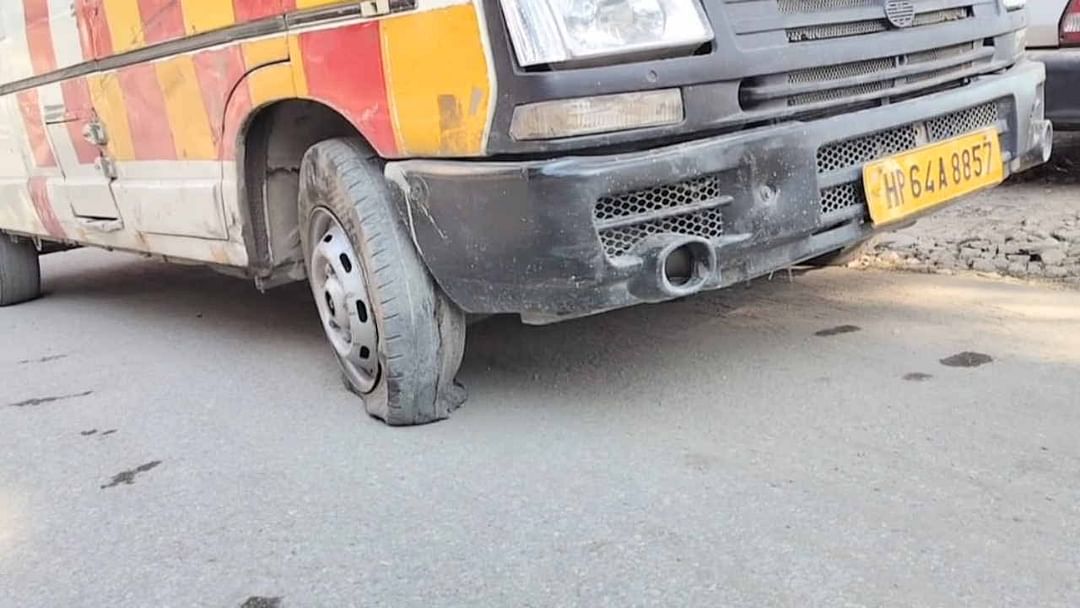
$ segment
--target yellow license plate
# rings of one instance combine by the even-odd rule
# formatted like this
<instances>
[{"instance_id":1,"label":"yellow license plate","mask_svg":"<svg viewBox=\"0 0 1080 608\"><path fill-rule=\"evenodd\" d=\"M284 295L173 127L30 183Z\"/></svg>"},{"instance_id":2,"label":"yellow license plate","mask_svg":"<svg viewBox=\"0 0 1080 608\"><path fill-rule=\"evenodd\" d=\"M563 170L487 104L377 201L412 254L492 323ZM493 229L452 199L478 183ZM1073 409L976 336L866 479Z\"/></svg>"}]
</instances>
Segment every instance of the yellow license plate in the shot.
<instances>
[{"instance_id":1,"label":"yellow license plate","mask_svg":"<svg viewBox=\"0 0 1080 608\"><path fill-rule=\"evenodd\" d=\"M863 180L871 217L875 225L891 223L977 190L1000 183L1004 179L1003 162L997 129L992 127L867 164L863 170Z\"/></svg>"}]
</instances>

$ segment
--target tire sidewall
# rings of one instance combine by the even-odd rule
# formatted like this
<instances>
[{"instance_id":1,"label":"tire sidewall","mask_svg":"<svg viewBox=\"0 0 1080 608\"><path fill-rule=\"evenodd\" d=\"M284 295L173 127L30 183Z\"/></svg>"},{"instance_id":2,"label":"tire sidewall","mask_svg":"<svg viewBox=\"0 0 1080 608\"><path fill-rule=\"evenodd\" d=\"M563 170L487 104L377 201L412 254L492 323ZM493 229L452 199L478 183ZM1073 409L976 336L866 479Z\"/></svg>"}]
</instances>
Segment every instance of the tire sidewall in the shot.
<instances>
[{"instance_id":1,"label":"tire sidewall","mask_svg":"<svg viewBox=\"0 0 1080 608\"><path fill-rule=\"evenodd\" d=\"M444 300L428 273L403 223L397 202L382 173L380 161L360 142L349 140L332 140L315 145L305 156L301 169L298 208L301 240L305 258L305 269L310 270L313 236L310 232L312 217L317 209L324 209L335 217L347 234L360 260L360 265L368 291L367 297L378 333L380 374L370 392L361 393L346 379L346 386L362 398L368 413L391 424L416 424L445 418L455 406L441 389L453 382L453 376L460 361L460 351L448 370L448 359L454 359L457 344L446 339L443 328L457 325L444 320L460 318L461 312Z\"/></svg>"}]
</instances>

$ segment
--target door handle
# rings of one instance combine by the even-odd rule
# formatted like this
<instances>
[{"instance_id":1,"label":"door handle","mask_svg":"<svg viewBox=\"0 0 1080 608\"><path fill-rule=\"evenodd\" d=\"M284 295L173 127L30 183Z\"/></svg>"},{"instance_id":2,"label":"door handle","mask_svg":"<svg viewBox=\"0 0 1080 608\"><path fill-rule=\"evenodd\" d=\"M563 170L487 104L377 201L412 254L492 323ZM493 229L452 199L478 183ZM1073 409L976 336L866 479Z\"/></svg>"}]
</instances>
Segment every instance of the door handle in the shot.
<instances>
[{"instance_id":1,"label":"door handle","mask_svg":"<svg viewBox=\"0 0 1080 608\"><path fill-rule=\"evenodd\" d=\"M94 163L96 168L102 175L108 179L113 180L117 179L117 169L114 161L103 155L95 159Z\"/></svg>"},{"instance_id":2,"label":"door handle","mask_svg":"<svg viewBox=\"0 0 1080 608\"><path fill-rule=\"evenodd\" d=\"M87 122L84 126L82 131L82 135L85 140L92 145L104 147L108 144L108 136L103 124L95 118Z\"/></svg>"}]
</instances>

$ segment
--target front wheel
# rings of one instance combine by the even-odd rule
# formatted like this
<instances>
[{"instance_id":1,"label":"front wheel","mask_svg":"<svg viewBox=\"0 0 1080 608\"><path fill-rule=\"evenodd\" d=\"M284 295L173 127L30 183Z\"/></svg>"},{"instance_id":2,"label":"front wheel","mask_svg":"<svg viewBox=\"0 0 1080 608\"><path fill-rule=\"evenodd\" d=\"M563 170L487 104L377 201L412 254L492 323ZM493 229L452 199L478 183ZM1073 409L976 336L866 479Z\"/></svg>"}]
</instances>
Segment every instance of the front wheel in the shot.
<instances>
[{"instance_id":1,"label":"front wheel","mask_svg":"<svg viewBox=\"0 0 1080 608\"><path fill-rule=\"evenodd\" d=\"M41 290L39 255L33 242L26 239L17 240L0 232L0 306L12 305L32 300L40 296Z\"/></svg>"},{"instance_id":2,"label":"front wheel","mask_svg":"<svg viewBox=\"0 0 1080 608\"><path fill-rule=\"evenodd\" d=\"M308 151L302 163L299 213L307 273L322 325L340 365L346 386L362 398L369 414L392 425L417 425L443 419L464 402L465 392L454 380L464 352L465 315L440 291L427 272L400 218L376 160L360 142L338 139L317 144Z\"/></svg>"}]
</instances>

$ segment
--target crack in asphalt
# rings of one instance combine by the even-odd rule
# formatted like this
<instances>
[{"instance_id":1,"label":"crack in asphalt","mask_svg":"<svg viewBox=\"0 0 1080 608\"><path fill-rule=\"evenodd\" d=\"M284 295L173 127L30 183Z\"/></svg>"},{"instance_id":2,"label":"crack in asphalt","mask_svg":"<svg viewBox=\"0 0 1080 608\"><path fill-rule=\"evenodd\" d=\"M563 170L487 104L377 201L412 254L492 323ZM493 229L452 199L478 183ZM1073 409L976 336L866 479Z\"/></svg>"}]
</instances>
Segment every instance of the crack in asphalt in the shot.
<instances>
[{"instance_id":1,"label":"crack in asphalt","mask_svg":"<svg viewBox=\"0 0 1080 608\"><path fill-rule=\"evenodd\" d=\"M85 391L83 392L65 395L36 398L31 398L23 401L7 404L11 407L30 407L67 400L84 397L91 395L94 391Z\"/></svg>"},{"instance_id":2,"label":"crack in asphalt","mask_svg":"<svg viewBox=\"0 0 1080 608\"><path fill-rule=\"evenodd\" d=\"M153 461L134 468L130 470L124 471L113 476L110 483L100 486L101 489L108 489L122 484L127 485L133 485L137 475L147 472L162 464L162 461Z\"/></svg>"}]
</instances>

